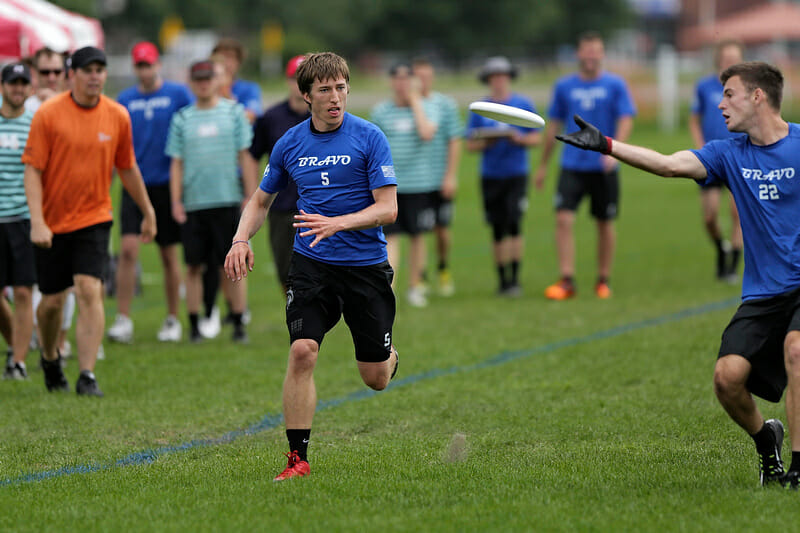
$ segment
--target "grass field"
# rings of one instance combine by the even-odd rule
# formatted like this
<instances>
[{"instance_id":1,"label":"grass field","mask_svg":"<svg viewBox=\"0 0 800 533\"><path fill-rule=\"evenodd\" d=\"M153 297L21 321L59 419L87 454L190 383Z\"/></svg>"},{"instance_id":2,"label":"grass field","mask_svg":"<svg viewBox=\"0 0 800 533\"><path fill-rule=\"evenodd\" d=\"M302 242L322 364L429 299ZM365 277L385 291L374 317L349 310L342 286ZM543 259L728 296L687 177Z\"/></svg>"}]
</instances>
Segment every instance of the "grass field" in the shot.
<instances>
[{"instance_id":1,"label":"grass field","mask_svg":"<svg viewBox=\"0 0 800 533\"><path fill-rule=\"evenodd\" d=\"M46 393L33 354L29 382L0 382L0 531L572 531L791 531L798 523L798 494L758 487L756 458L751 440L727 418L713 396L710 380L720 335L735 308L739 287L714 282L712 249L701 229L697 187L689 182L660 180L625 167L612 300L594 299L594 229L583 205L577 228L579 296L571 302L546 302L541 291L557 277L553 240L552 175L545 193L534 192L525 226L527 246L523 270L524 298L499 300L477 193L476 157L463 157L454 233L453 269L458 291L452 299L433 298L427 309L412 309L400 296L394 335L402 360L398 379L383 393L369 394L357 375L348 331L341 323L324 342L315 376L321 407L315 418L310 451L311 477L274 485L271 478L285 466L285 440L280 419L280 394L288 346L282 303L262 232L254 240L257 266L250 278L251 345L232 346L228 332L202 345L162 345L154 339L164 313L154 247L143 249L145 292L135 303L136 340L132 346L106 345L107 360L98 363L97 376L107 398L100 400ZM640 123L632 140L667 151L689 146L688 135L665 136ZM463 456L448 449L456 434L466 435ZM765 416L782 416L782 406L762 403ZM72 361L66 373L72 385L78 372ZM405 274L400 267L398 293L404 294ZM107 301L109 322L116 303Z\"/></svg>"}]
</instances>

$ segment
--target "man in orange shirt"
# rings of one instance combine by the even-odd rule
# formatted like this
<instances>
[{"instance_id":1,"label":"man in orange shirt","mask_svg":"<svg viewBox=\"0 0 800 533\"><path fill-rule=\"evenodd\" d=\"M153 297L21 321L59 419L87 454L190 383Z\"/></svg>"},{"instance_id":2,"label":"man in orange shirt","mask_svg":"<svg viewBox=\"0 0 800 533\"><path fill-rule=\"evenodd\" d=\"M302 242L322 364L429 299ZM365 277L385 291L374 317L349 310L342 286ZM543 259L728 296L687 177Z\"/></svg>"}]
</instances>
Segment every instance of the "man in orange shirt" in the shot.
<instances>
[{"instance_id":1,"label":"man in orange shirt","mask_svg":"<svg viewBox=\"0 0 800 533\"><path fill-rule=\"evenodd\" d=\"M24 183L31 217L31 240L36 247L37 274L43 298L37 313L42 340L42 364L47 390L68 390L68 384L61 367L61 357L57 349L57 337L60 326L63 303L68 288L74 285L79 309L76 333L80 373L75 390L80 395L102 396L93 372L105 325L102 278L108 261L108 247L112 217L110 185L115 166L123 185L143 214L141 233L143 241L152 241L156 231L155 215L134 156L130 118L125 108L102 94L107 75L105 54L95 47L85 47L76 51L69 60L69 77L73 89L53 97L43 104L34 116L22 161L25 165Z\"/></svg>"}]
</instances>

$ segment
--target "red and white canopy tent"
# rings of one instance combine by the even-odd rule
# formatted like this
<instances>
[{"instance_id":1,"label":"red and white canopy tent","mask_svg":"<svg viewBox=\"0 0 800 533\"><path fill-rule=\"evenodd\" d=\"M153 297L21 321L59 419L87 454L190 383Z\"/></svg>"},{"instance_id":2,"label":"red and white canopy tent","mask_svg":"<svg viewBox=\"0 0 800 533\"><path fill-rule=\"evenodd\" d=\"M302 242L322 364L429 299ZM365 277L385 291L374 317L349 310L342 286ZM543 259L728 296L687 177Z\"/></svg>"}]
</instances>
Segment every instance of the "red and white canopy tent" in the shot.
<instances>
[{"instance_id":1,"label":"red and white canopy tent","mask_svg":"<svg viewBox=\"0 0 800 533\"><path fill-rule=\"evenodd\" d=\"M100 21L71 12L43 0L0 0L0 61L4 62L31 56L35 51L44 46L59 52L70 52L85 46L104 47L104 36Z\"/></svg>"}]
</instances>

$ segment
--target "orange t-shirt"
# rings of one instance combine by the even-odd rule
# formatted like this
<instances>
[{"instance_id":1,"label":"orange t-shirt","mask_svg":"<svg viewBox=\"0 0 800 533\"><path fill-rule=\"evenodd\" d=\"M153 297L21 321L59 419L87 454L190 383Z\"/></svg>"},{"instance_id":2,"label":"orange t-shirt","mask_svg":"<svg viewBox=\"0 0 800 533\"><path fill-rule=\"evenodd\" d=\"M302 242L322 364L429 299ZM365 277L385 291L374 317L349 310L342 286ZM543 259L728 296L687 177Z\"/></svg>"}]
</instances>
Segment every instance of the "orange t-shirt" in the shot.
<instances>
[{"instance_id":1,"label":"orange t-shirt","mask_svg":"<svg viewBox=\"0 0 800 533\"><path fill-rule=\"evenodd\" d=\"M55 234L66 233L112 220L112 210L110 187L114 167L121 169L133 168L135 164L130 117L125 107L102 95L98 104L92 108L83 108L74 102L69 92L64 92L45 102L34 115L22 161L42 171L42 207L45 222Z\"/></svg>"}]
</instances>

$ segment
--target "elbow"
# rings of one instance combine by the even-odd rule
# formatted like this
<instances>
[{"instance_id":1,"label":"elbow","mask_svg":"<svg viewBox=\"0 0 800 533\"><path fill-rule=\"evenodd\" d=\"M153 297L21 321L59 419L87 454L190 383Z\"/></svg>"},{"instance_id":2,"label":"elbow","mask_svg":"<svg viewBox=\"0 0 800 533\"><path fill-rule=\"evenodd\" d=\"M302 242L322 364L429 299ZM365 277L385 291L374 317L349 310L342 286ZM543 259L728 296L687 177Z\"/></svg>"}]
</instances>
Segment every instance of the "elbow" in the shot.
<instances>
[{"instance_id":1,"label":"elbow","mask_svg":"<svg viewBox=\"0 0 800 533\"><path fill-rule=\"evenodd\" d=\"M391 224L395 222L397 218L398 213L398 209L396 205L395 205L393 209L388 213L388 219L386 223L387 224Z\"/></svg>"}]
</instances>

